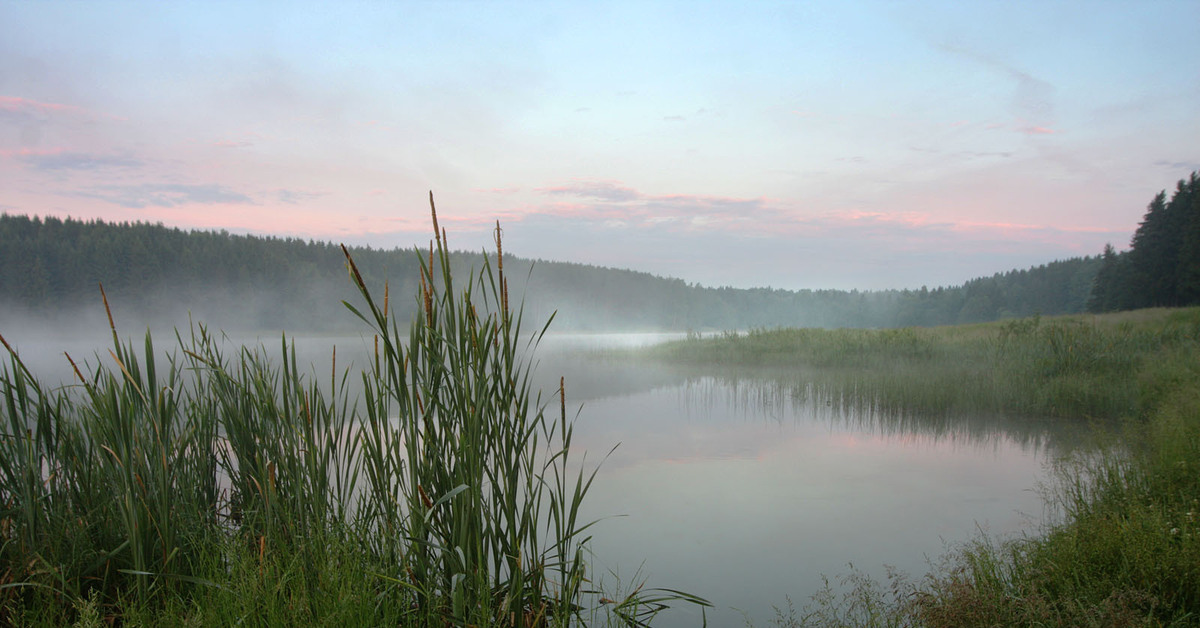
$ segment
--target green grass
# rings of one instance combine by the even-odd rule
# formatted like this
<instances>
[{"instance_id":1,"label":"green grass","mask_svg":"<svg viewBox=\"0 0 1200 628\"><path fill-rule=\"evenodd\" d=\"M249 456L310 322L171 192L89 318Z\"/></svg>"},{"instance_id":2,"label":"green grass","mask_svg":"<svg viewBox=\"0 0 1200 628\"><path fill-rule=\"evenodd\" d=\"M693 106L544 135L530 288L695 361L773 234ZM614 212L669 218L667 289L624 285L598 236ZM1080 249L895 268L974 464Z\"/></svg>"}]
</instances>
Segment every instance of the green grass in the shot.
<instances>
[{"instance_id":1,"label":"green grass","mask_svg":"<svg viewBox=\"0 0 1200 628\"><path fill-rule=\"evenodd\" d=\"M219 337L199 323L178 334L174 351L160 354L148 333L140 347L121 340L111 317L113 348L77 366L75 384L51 387L37 380L5 340L9 360L0 373L0 625L290 625L511 626L644 625L670 603L708 603L686 593L636 586L624 595L596 590L587 563L591 524L578 514L595 476L595 467L572 452L574 420L568 416L565 381L554 398L544 399L530 385L530 360L547 325L525 333L521 308L509 304L498 235L496 256L459 287L450 273L449 254L433 214L436 243L422 260L417 318L403 329L391 314L386 285L382 303L371 293L347 251L345 262L362 301L346 307L367 325L377 348L368 369L356 373L333 366L327 375L299 368L294 346L282 337L277 354L262 347L239 347L228 356Z\"/></svg>"},{"instance_id":2,"label":"green grass","mask_svg":"<svg viewBox=\"0 0 1200 628\"><path fill-rule=\"evenodd\" d=\"M778 330L679 342L649 351L657 359L695 363L710 361L732 365L768 365L790 369L827 399L918 417L979 413L1050 415L1068 423L1106 422L1115 429L1097 434L1098 446L1078 449L1057 464L1056 477L1046 497L1058 518L1037 534L1009 541L981 538L943 557L937 567L918 581L894 573L886 587L856 571L823 590L798 609L789 602L770 623L775 626L1200 626L1200 308L1152 310L1095 317L1034 318L987 325L905 330Z\"/></svg>"},{"instance_id":3,"label":"green grass","mask_svg":"<svg viewBox=\"0 0 1200 628\"><path fill-rule=\"evenodd\" d=\"M739 367L768 367L775 372L790 371L796 380L807 382L827 401L865 406L895 415L988 413L1082 419L1109 419L1136 415L1144 410L1154 394L1139 382L1138 373L1157 352L1178 346L1194 346L1200 336L1200 310L1185 310L1173 313L1162 311L1133 316L1033 318L1000 323L949 327L872 330L850 329L786 329L728 333L712 338L682 340L650 348L640 355L674 363Z\"/></svg>"}]
</instances>

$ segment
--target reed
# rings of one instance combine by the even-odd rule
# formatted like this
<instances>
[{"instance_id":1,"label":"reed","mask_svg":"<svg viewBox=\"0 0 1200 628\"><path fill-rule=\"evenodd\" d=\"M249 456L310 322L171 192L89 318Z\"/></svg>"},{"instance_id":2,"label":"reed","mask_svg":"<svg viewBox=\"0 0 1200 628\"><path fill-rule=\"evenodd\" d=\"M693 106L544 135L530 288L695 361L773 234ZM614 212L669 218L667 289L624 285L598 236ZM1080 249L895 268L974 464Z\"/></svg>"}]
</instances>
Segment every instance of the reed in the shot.
<instances>
[{"instance_id":1,"label":"reed","mask_svg":"<svg viewBox=\"0 0 1200 628\"><path fill-rule=\"evenodd\" d=\"M652 351L660 359L774 365L790 368L808 396L897 415L930 418L982 413L1051 415L1072 424L1107 423L1090 447L1077 448L1055 462L1055 478L1045 494L1049 511L1058 515L1036 534L1006 541L982 537L951 552L918 582L894 573L886 587L855 571L841 580L839 587L827 587L799 609L788 603L769 624L777 626L1194 626L1200 618L1200 391L1200 308L1144 311L1097 317L1030 318L989 325L900 331L816 330L759 331L704 341L694 339Z\"/></svg>"},{"instance_id":2,"label":"reed","mask_svg":"<svg viewBox=\"0 0 1200 628\"><path fill-rule=\"evenodd\" d=\"M843 329L800 329L754 330L743 334L727 333L717 337L677 341L645 350L641 355L675 363L768 367L789 371L825 400L898 415L915 414L948 416L972 413L1058 417L1087 420L1110 420L1139 413L1148 405L1137 374L1165 349L1200 345L1200 309L1173 312L1161 311L1129 316L1031 318L991 324L952 327L875 330Z\"/></svg>"},{"instance_id":3,"label":"reed","mask_svg":"<svg viewBox=\"0 0 1200 628\"><path fill-rule=\"evenodd\" d=\"M80 362L68 355L79 381L50 388L38 380L3 336L8 361L0 377L0 625L94 624L96 620L132 625L433 625L492 626L645 625L670 602L708 604L701 597L640 586L615 609L589 580L587 552L591 522L580 518L580 510L597 470L572 449L574 418L567 413L567 383L545 398L531 383L532 356L551 321L527 334L521 306L510 310L498 233L495 271L489 259L459 287L450 271L450 254L430 196L435 239L421 263L417 318L404 325L392 315L386 284L382 304L375 299L348 251L345 263L362 302L345 306L369 327L377 350L366 371L338 370L335 349L328 378L297 363L295 345L283 336L276 353L263 346L225 350L229 341L198 323L177 334L175 351L160 355L148 333L140 347L122 341L110 313L113 349Z\"/></svg>"}]
</instances>

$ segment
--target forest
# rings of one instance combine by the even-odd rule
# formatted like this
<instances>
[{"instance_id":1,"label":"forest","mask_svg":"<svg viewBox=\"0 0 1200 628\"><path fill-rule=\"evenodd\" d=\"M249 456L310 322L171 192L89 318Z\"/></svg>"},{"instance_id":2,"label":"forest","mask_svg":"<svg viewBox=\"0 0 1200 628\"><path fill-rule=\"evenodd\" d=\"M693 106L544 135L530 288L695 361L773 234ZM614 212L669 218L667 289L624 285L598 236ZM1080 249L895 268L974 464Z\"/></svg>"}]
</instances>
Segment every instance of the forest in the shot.
<instances>
[{"instance_id":1,"label":"forest","mask_svg":"<svg viewBox=\"0 0 1200 628\"><path fill-rule=\"evenodd\" d=\"M1100 266L1088 305L1089 312L1101 312L1136 309L1148 307L1174 307L1200 304L1200 190L1197 173L1193 172L1188 179L1179 181L1168 202L1164 191L1155 196L1148 206L1144 217L1133 237L1130 250L1118 253L1110 244L1103 252Z\"/></svg>"},{"instance_id":2,"label":"forest","mask_svg":"<svg viewBox=\"0 0 1200 628\"><path fill-rule=\"evenodd\" d=\"M1200 196L1195 173L1179 184L1168 202L1164 191L1152 200L1127 252L1117 252L1110 244L1100 255L1071 258L970 280L961 285L911 290L862 291L708 287L642 272L555 261L505 258L514 293L525 297L526 312L540 320L557 311L556 330L717 330L786 327L859 328L922 326L983 322L1036 315L1054 315L1200 303ZM170 228L161 224L123 223L1 214L0 219L0 309L43 316L100 306L99 284L116 307L160 320L181 321L190 316L226 330L334 332L354 322L343 314L341 302L354 294L337 243ZM419 281L417 250L352 248L367 284L381 291L386 281L393 295L414 295ZM480 253L452 252L453 271L461 276L480 266ZM398 315L413 316L417 302L396 303Z\"/></svg>"}]
</instances>

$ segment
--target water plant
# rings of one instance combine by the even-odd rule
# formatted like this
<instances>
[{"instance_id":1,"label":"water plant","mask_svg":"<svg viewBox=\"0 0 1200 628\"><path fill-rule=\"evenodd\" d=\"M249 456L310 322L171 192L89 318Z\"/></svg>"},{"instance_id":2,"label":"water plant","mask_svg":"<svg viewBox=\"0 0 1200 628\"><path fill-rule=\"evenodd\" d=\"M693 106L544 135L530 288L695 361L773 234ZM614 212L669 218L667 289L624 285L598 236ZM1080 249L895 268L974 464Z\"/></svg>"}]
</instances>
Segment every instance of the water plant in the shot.
<instances>
[{"instance_id":1,"label":"water plant","mask_svg":"<svg viewBox=\"0 0 1200 628\"><path fill-rule=\"evenodd\" d=\"M510 303L497 223L495 267L490 258L459 287L450 270L450 253L430 195L435 238L421 259L416 318L400 322L392 312L387 284L380 303L346 250L346 267L362 302L345 306L368 326L375 350L365 370L339 369L334 348L327 377L297 363L295 344L282 336L278 355L261 346L225 351L227 339L197 322L176 335L176 350L160 355L148 332L140 349L121 339L110 311L111 350L79 362L67 354L77 381L48 387L26 367L17 348L0 336L9 359L0 372L0 624L57 625L115 620L127 625L438 625L489 626L646 625L670 602L708 603L681 592L640 586L613 604L592 584L586 559L591 522L580 519L580 507L595 477L595 468L572 450L574 418L568 414L566 382L546 398L531 383L532 356L551 321L530 333L523 331L523 309Z\"/></svg>"},{"instance_id":2,"label":"water plant","mask_svg":"<svg viewBox=\"0 0 1200 628\"><path fill-rule=\"evenodd\" d=\"M809 397L922 418L980 413L1050 415L1067 424L1103 426L1092 446L1075 449L1055 462L1056 479L1046 489L1047 506L1058 516L1028 537L1003 540L981 537L947 554L920 580L892 577L887 588L854 571L798 609L791 604L777 611L771 626L1195 626L1200 614L1200 308L1140 311L1094 317L1029 318L987 325L905 330L771 330L714 339L694 339L650 350L657 358L693 362L710 360L747 365L764 363L788 367Z\"/></svg>"}]
</instances>

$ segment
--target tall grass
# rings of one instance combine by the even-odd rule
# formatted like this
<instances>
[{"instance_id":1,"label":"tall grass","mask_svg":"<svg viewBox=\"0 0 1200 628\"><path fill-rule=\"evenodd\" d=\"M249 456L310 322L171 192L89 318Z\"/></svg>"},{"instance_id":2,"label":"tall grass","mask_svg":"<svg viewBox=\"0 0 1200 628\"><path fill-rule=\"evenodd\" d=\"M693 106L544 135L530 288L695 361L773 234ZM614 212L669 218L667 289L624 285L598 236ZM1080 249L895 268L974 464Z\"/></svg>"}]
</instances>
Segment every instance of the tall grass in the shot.
<instances>
[{"instance_id":1,"label":"tall grass","mask_svg":"<svg viewBox=\"0 0 1200 628\"><path fill-rule=\"evenodd\" d=\"M45 625L107 621L133 625L455 625L488 626L645 625L666 605L680 601L708 605L702 598L664 589L639 588L612 604L591 584L586 559L591 522L579 517L596 471L572 449L574 419L567 414L566 381L548 398L530 384L531 357L549 324L525 333L522 309L510 307L497 224L496 253L459 288L450 272L448 247L430 197L435 239L421 263L418 316L403 328L391 313L387 286L379 302L346 252L347 269L363 300L345 306L369 327L376 349L368 368L358 373L337 367L335 348L327 376L297 364L295 348L284 336L275 356L264 347L239 347L227 357L222 339L199 323L176 335L176 350L160 355L148 333L140 348L121 340L111 316L112 350L74 365L77 382L51 387L39 381L5 338L8 360L0 377L0 624Z\"/></svg>"},{"instance_id":2,"label":"tall grass","mask_svg":"<svg viewBox=\"0 0 1200 628\"><path fill-rule=\"evenodd\" d=\"M984 413L1108 420L1139 413L1148 403L1138 377L1139 370L1162 349L1196 343L1200 336L1200 310L1186 310L1173 314L1141 315L1140 320L1127 316L1032 318L991 324L950 327L873 330L849 329L793 329L761 330L673 342L645 350L643 355L676 363L769 367L790 372L824 400L891 414L955 415Z\"/></svg>"},{"instance_id":3,"label":"tall grass","mask_svg":"<svg viewBox=\"0 0 1200 628\"><path fill-rule=\"evenodd\" d=\"M828 587L799 609L790 604L776 612L775 626L1200 626L1200 309L1146 311L1098 317L1033 318L988 325L913 330L780 330L687 341L654 350L659 359L782 366L794 371L823 397L903 415L932 416L974 413L1032 414L1059 417L1062 422L1109 421L1110 435L1060 461L1045 498L1059 516L1036 535L1013 540L981 538L948 554L919 582L894 574L886 587L856 572L845 578L841 590Z\"/></svg>"}]
</instances>

